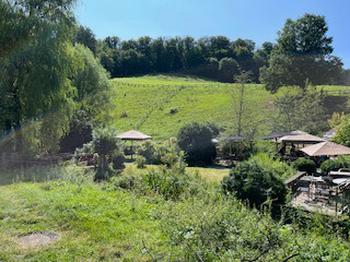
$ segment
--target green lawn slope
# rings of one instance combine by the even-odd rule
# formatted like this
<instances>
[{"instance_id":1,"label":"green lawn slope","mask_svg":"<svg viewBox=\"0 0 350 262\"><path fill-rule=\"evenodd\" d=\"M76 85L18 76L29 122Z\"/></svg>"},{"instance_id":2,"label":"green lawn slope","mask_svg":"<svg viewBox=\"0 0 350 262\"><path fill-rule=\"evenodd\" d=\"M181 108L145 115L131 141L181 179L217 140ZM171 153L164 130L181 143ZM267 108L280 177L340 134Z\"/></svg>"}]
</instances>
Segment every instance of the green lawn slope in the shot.
<instances>
[{"instance_id":1,"label":"green lawn slope","mask_svg":"<svg viewBox=\"0 0 350 262\"><path fill-rule=\"evenodd\" d=\"M146 188L142 191L132 187L128 189L119 187L113 182L98 184L92 182L88 175L79 168L69 166L57 171L61 175L56 180L37 183L19 183L0 186L0 261L216 261L347 261L350 255L349 243L326 226L319 224L318 219L309 220L307 228L303 222L299 224L285 224L272 220L269 216L250 209L233 198L222 196L217 187L197 184L199 191L175 201L167 200L156 192ZM60 236L57 242L44 247L24 248L19 244L19 238L34 232L54 232ZM48 178L53 170L46 170Z\"/></svg>"},{"instance_id":2,"label":"green lawn slope","mask_svg":"<svg viewBox=\"0 0 350 262\"><path fill-rule=\"evenodd\" d=\"M113 87L116 92L116 96L114 100L115 108L112 115L113 119L113 125L120 131L125 131L131 129L138 129L153 136L157 140L163 140L176 135L180 128L190 122L195 121L204 123L209 122L213 123L222 128L229 130L233 125L233 105L232 90L239 86L236 84L226 84L198 79L192 78L164 76L150 76L127 78L119 78L111 80ZM266 91L263 85L252 84L248 84L246 90L246 104L249 108L252 121L260 122L259 129L259 134L263 135L271 131L271 120L275 113L273 106L274 97L282 94L286 90L282 90L274 95ZM321 88L329 94L328 105L331 111L345 110L344 103L347 104L349 87L335 86L322 86Z\"/></svg>"}]
</instances>

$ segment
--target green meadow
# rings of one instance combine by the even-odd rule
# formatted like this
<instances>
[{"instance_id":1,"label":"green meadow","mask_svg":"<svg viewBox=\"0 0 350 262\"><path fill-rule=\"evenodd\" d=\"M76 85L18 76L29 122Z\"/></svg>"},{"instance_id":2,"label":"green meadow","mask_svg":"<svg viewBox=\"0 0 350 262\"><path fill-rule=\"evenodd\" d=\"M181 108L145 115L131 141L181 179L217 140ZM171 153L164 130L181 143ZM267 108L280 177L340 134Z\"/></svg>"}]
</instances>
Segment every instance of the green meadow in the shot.
<instances>
[{"instance_id":1,"label":"green meadow","mask_svg":"<svg viewBox=\"0 0 350 262\"><path fill-rule=\"evenodd\" d=\"M92 174L79 167L72 165L66 165L53 169L41 170L42 174L56 179L43 181L39 183L25 183L21 182L0 186L0 261L252 261L259 256L258 261L323 261L346 261L350 255L348 242L342 238L340 233L335 233L322 217L308 217L308 228L298 219L285 223L273 220L268 215L249 208L234 198L222 196L218 184L203 181L194 174L190 178L188 187L178 200L165 199L162 194L147 186L147 182L143 178L147 173L129 166L122 176L100 184L92 182ZM46 246L27 248L20 245L20 238L33 232L52 232L59 235L57 241ZM204 177L213 170L193 170L187 172L199 173ZM135 184L125 183L133 180ZM14 175L19 171L13 170Z\"/></svg>"},{"instance_id":2,"label":"green meadow","mask_svg":"<svg viewBox=\"0 0 350 262\"><path fill-rule=\"evenodd\" d=\"M193 78L161 76L150 76L126 78L119 78L111 80L116 96L114 100L115 107L112 116L112 124L120 132L132 129L138 129L153 136L155 140L163 140L176 135L179 129L190 122L213 123L228 132L233 125L234 119L234 110L233 101L234 89L238 88L238 84L226 84ZM275 114L273 103L275 97L287 92L287 88L281 89L276 95L266 91L263 85L253 84L247 84L246 89L245 103L250 113L251 120L259 123L259 136L271 132L271 121ZM330 113L336 111L348 111L348 87L338 86L320 86L319 88L327 92L327 106ZM288 87L289 91L294 89Z\"/></svg>"}]
</instances>

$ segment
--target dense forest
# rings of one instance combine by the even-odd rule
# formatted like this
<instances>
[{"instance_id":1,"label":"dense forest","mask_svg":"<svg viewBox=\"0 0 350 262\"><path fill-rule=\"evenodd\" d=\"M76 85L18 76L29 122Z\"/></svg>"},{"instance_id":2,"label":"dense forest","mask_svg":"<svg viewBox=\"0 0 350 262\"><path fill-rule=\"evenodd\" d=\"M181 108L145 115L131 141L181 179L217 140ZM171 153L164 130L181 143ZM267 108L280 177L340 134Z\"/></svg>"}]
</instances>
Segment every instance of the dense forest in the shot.
<instances>
[{"instance_id":1,"label":"dense forest","mask_svg":"<svg viewBox=\"0 0 350 262\"><path fill-rule=\"evenodd\" d=\"M317 75L308 79L317 84L350 84L350 71L344 69L340 58L332 55L332 39L325 35L328 30L324 17L311 15L306 15L297 21L288 20L280 33L277 43L266 42L257 48L255 41L244 39L232 40L224 36L205 37L198 39L189 36L168 38L161 37L154 39L148 36L122 41L118 36L109 36L102 40L97 40L93 32L88 27L80 27L77 33L76 41L90 48L100 59L101 63L110 73L112 77L120 77L162 73L177 73L198 76L223 82L233 82L236 75L243 71L250 72L252 82L265 82L259 75L270 67L270 63L275 63L282 54L286 54L297 59L297 63L289 66L300 68L303 64L307 67L312 67L312 71L317 71ZM305 28L314 27L316 33L304 42L300 40L297 46L298 38L303 38L303 25L309 25ZM313 46L312 38L321 40L322 35L324 49ZM297 50L291 49L292 44Z\"/></svg>"}]
</instances>

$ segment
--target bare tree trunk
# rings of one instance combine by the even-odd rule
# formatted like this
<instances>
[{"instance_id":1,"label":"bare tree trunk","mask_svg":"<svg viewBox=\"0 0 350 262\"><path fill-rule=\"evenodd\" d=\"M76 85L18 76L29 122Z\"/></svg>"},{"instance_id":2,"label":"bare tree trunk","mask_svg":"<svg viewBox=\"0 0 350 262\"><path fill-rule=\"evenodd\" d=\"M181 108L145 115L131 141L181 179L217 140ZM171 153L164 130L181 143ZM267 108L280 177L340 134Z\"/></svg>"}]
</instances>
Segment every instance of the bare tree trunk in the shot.
<instances>
[{"instance_id":1,"label":"bare tree trunk","mask_svg":"<svg viewBox=\"0 0 350 262\"><path fill-rule=\"evenodd\" d=\"M244 112L244 98L245 86L243 82L240 87L239 98L239 106L237 118L237 135L240 136L242 135L242 120Z\"/></svg>"}]
</instances>

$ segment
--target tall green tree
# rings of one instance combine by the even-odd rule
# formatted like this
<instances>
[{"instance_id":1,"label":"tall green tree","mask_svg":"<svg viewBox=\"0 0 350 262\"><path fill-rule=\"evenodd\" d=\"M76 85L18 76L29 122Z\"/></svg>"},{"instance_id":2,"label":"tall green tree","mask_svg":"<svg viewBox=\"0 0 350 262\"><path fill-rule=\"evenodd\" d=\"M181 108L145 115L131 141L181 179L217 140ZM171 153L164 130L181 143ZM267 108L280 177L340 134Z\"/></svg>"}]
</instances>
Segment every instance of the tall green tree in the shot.
<instances>
[{"instance_id":1,"label":"tall green tree","mask_svg":"<svg viewBox=\"0 0 350 262\"><path fill-rule=\"evenodd\" d=\"M350 116L348 115L341 115L339 121L335 127L336 131L336 134L334 138L332 139L336 142L347 146L350 146Z\"/></svg>"},{"instance_id":2,"label":"tall green tree","mask_svg":"<svg viewBox=\"0 0 350 262\"><path fill-rule=\"evenodd\" d=\"M89 49L81 45L76 45L74 48L74 56L77 61L77 63L74 74L72 77L72 83L76 90L76 95L74 101L76 101L78 105L78 109L85 111L91 120L96 123L106 120L103 114L107 112L110 105L110 89L109 76L106 70L102 66Z\"/></svg>"},{"instance_id":3,"label":"tall green tree","mask_svg":"<svg viewBox=\"0 0 350 262\"><path fill-rule=\"evenodd\" d=\"M212 164L215 159L216 155L216 149L214 144L212 141L216 132L212 128L210 125L205 125L197 123L190 123L180 129L177 138L177 143L179 148L185 152L185 156L186 162L190 165L207 165Z\"/></svg>"},{"instance_id":4,"label":"tall green tree","mask_svg":"<svg viewBox=\"0 0 350 262\"><path fill-rule=\"evenodd\" d=\"M0 109L1 113L0 120L0 129L8 133L15 130L15 137L13 145L13 151L22 152L28 148L23 143L30 132L23 132L24 125L33 121L42 120L42 127L36 125L37 137L43 138L36 144L41 148L46 147L49 151L56 138L60 137L66 130L68 121L72 111L73 105L74 88L70 79L72 72L74 60L69 46L72 36L71 30L74 20L71 10L72 5L74 1L13 1L1 2L3 16L10 20L1 21L0 28L2 39L10 39L12 46L3 48L1 52L0 63ZM7 25L14 25L13 31L7 29ZM21 29L25 28L25 34Z\"/></svg>"},{"instance_id":5,"label":"tall green tree","mask_svg":"<svg viewBox=\"0 0 350 262\"><path fill-rule=\"evenodd\" d=\"M267 89L274 92L283 85L293 85L305 88L308 81L314 84L323 84L332 82L332 75L337 74L342 66L340 60L330 55L333 53L332 38L327 36L328 27L324 17L316 15L307 14L296 20L288 19L280 33L277 43L272 52L269 62L269 66L261 68L261 81L266 84Z\"/></svg>"},{"instance_id":6,"label":"tall green tree","mask_svg":"<svg viewBox=\"0 0 350 262\"><path fill-rule=\"evenodd\" d=\"M75 0L50 0L52 1L44 0L39 0L35 1L25 0L20 1L12 0L5 1L0 1L0 57L3 57L13 50L25 44L32 39L35 39L42 29L45 24L58 25L64 25L69 26L74 19L72 12L72 6L75 2Z\"/></svg>"},{"instance_id":7,"label":"tall green tree","mask_svg":"<svg viewBox=\"0 0 350 262\"><path fill-rule=\"evenodd\" d=\"M75 149L80 147L92 140L92 132L94 128L108 124L109 118L109 113L111 108L109 75L96 58L89 48L79 44L74 46L73 52L76 63L75 69L72 78L72 83L76 91L74 98L74 109L73 116L69 122L69 129L60 140L60 152L68 152L73 153Z\"/></svg>"},{"instance_id":8,"label":"tall green tree","mask_svg":"<svg viewBox=\"0 0 350 262\"><path fill-rule=\"evenodd\" d=\"M315 134L328 128L326 120L327 118L325 104L325 96L322 91L318 91L315 87L308 85L307 90L291 90L283 95L276 98L274 105L277 111L277 116L274 120L274 129L277 130L284 131L303 130Z\"/></svg>"},{"instance_id":9,"label":"tall green tree","mask_svg":"<svg viewBox=\"0 0 350 262\"><path fill-rule=\"evenodd\" d=\"M79 27L76 34L75 39L76 42L81 44L87 47L88 48L95 54L97 50L97 41L95 36L91 29L87 27L81 26L79 26Z\"/></svg>"},{"instance_id":10,"label":"tall green tree","mask_svg":"<svg viewBox=\"0 0 350 262\"><path fill-rule=\"evenodd\" d=\"M235 76L239 74L240 68L238 63L233 58L229 58L225 57L226 58L222 58L219 63L219 77L221 81L228 82L232 82L234 77Z\"/></svg>"}]
</instances>

